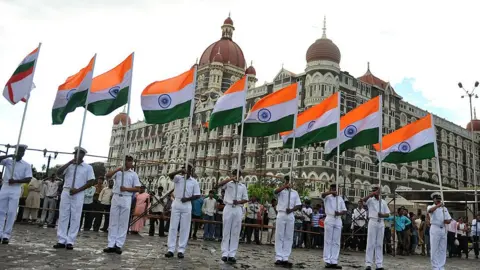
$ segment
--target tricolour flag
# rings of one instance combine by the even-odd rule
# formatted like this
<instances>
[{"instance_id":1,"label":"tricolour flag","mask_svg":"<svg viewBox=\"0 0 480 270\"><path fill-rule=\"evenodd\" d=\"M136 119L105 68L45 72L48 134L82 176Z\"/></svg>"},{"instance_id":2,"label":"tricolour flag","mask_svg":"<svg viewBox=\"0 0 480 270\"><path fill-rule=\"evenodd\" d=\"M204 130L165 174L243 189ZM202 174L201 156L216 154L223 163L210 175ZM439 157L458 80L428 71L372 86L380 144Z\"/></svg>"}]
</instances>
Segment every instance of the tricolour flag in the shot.
<instances>
[{"instance_id":1,"label":"tricolour flag","mask_svg":"<svg viewBox=\"0 0 480 270\"><path fill-rule=\"evenodd\" d=\"M316 105L299 114L298 117L295 133L295 147L301 147L313 143L325 141L337 137L337 127L340 117L340 94L337 92ZM283 148L292 147L294 132L290 130L291 131L280 133L284 144Z\"/></svg>"},{"instance_id":2,"label":"tricolour flag","mask_svg":"<svg viewBox=\"0 0 480 270\"><path fill-rule=\"evenodd\" d=\"M54 125L63 123L67 114L74 111L78 107L83 107L86 103L87 95L92 83L93 72L96 56L96 54L90 61L88 65L80 70L79 72L67 78L67 79L63 84L59 86L52 110L52 121Z\"/></svg>"},{"instance_id":3,"label":"tricolour flag","mask_svg":"<svg viewBox=\"0 0 480 270\"><path fill-rule=\"evenodd\" d=\"M377 155L380 161L390 163L404 163L422 160L432 158L436 156L436 137L435 128L433 122L433 118L431 114L426 116L391 133L382 137L382 149L380 153L380 144L375 144L374 147L377 152Z\"/></svg>"},{"instance_id":4,"label":"tricolour flag","mask_svg":"<svg viewBox=\"0 0 480 270\"><path fill-rule=\"evenodd\" d=\"M244 117L243 113L243 109L245 105L246 96L248 87L248 83L247 76L245 76L233 84L216 103L211 114L208 128L211 130L215 128L236 123L240 123Z\"/></svg>"},{"instance_id":5,"label":"tricolour flag","mask_svg":"<svg viewBox=\"0 0 480 270\"><path fill-rule=\"evenodd\" d=\"M145 122L151 124L161 124L170 122L179 119L189 117L195 90L195 74L196 68L194 65L190 70L175 77L161 81L153 82L144 89L141 96L141 103L145 118Z\"/></svg>"},{"instance_id":6,"label":"tricolour flag","mask_svg":"<svg viewBox=\"0 0 480 270\"><path fill-rule=\"evenodd\" d=\"M21 100L28 96L34 87L33 86L33 82L34 72L38 57L40 48L40 44L39 46L25 57L16 69L11 77L7 82L4 88L3 95L9 102L13 105L17 103Z\"/></svg>"},{"instance_id":7,"label":"tricolour flag","mask_svg":"<svg viewBox=\"0 0 480 270\"><path fill-rule=\"evenodd\" d=\"M337 148L340 141L340 153L344 152L345 150L354 148L360 146L371 145L379 142L380 130L382 126L382 96L378 96L355 108L340 118L340 130L338 138L328 141L325 145L325 159L327 160L334 156L337 152Z\"/></svg>"},{"instance_id":8,"label":"tricolour flag","mask_svg":"<svg viewBox=\"0 0 480 270\"><path fill-rule=\"evenodd\" d=\"M128 97L131 89L133 60L133 53L121 63L114 68L94 78L93 79L90 92L88 96L88 110L95 115L107 115L116 109L124 105L128 102Z\"/></svg>"},{"instance_id":9,"label":"tricolour flag","mask_svg":"<svg viewBox=\"0 0 480 270\"><path fill-rule=\"evenodd\" d=\"M297 94L299 90L299 83L295 83L266 96L255 103L244 121L244 136L249 137L259 137L273 135L285 131L292 130L294 123L294 119L297 113L298 107Z\"/></svg>"}]
</instances>

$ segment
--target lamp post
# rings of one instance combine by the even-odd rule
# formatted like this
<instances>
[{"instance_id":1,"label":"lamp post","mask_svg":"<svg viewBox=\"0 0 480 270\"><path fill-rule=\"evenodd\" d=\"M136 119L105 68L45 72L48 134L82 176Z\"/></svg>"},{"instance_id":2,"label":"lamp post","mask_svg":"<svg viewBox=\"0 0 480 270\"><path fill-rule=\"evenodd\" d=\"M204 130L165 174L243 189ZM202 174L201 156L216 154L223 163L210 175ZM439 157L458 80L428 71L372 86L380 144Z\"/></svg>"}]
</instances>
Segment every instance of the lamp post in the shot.
<instances>
[{"instance_id":1,"label":"lamp post","mask_svg":"<svg viewBox=\"0 0 480 270\"><path fill-rule=\"evenodd\" d=\"M477 184L476 169L475 148L474 140L473 119L472 98L473 97L478 98L478 95L474 94L475 89L479 86L479 82L477 81L476 81L471 91L467 91L463 86L461 82L457 83L459 88L464 90L465 94L460 97L463 98L466 96L469 98L470 114L471 119L470 123L471 141L471 145L473 174L475 189L475 202L474 209L475 215L477 211L478 198L477 200Z\"/></svg>"},{"instance_id":2,"label":"lamp post","mask_svg":"<svg viewBox=\"0 0 480 270\"><path fill-rule=\"evenodd\" d=\"M48 174L50 166L51 158L52 158L52 154L50 153L49 152L48 157L46 169L46 170L45 174L47 178L49 176ZM44 149L43 151L44 157L47 157L47 151L48 153L47 149ZM54 152L53 157L55 159L57 158L58 154L58 152Z\"/></svg>"}]
</instances>

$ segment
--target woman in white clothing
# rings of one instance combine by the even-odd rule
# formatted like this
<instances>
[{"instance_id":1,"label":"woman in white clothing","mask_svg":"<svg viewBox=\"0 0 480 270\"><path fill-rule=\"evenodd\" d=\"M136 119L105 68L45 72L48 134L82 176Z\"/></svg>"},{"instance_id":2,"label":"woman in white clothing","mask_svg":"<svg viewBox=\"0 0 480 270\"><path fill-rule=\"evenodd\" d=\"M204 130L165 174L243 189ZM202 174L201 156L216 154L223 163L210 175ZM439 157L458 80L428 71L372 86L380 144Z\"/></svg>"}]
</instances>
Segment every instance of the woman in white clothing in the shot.
<instances>
[{"instance_id":1,"label":"woman in white clothing","mask_svg":"<svg viewBox=\"0 0 480 270\"><path fill-rule=\"evenodd\" d=\"M464 223L463 219L461 216L458 220L457 227L457 234L456 236L459 241L458 254L460 258L461 256L462 250L465 254L467 259L468 257L468 224Z\"/></svg>"}]
</instances>

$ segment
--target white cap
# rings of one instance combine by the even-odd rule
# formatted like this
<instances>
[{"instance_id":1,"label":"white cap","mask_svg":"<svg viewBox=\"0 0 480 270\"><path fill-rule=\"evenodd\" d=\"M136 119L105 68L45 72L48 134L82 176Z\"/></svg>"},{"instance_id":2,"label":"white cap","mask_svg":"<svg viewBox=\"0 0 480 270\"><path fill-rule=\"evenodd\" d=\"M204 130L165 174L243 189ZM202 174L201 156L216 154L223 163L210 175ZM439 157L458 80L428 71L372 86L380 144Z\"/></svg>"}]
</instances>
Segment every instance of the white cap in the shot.
<instances>
[{"instance_id":1,"label":"white cap","mask_svg":"<svg viewBox=\"0 0 480 270\"><path fill-rule=\"evenodd\" d=\"M74 149L74 153L75 153L79 150L81 152L85 153L86 155L87 152L84 148L80 147L75 147Z\"/></svg>"},{"instance_id":2,"label":"white cap","mask_svg":"<svg viewBox=\"0 0 480 270\"><path fill-rule=\"evenodd\" d=\"M439 197L441 198L441 193L437 192L435 192L431 194L431 197L432 199L438 196Z\"/></svg>"}]
</instances>

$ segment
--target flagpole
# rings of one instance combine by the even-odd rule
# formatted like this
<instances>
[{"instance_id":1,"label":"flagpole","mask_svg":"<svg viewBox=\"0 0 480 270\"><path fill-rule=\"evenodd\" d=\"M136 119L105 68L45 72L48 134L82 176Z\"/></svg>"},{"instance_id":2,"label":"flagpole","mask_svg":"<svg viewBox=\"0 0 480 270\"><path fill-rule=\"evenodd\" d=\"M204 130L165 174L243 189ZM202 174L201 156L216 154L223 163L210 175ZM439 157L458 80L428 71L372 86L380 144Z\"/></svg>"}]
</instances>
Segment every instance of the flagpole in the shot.
<instances>
[{"instance_id":1,"label":"flagpole","mask_svg":"<svg viewBox=\"0 0 480 270\"><path fill-rule=\"evenodd\" d=\"M296 96L296 112L294 116L293 130L292 135L293 133L293 138L291 152L290 176L290 187L288 190L288 198L287 209L290 208L291 191L291 187L293 184L293 168L295 153L296 130L298 114L298 101L299 93L301 89L302 85L300 81L297 83Z\"/></svg>"},{"instance_id":2,"label":"flagpole","mask_svg":"<svg viewBox=\"0 0 480 270\"><path fill-rule=\"evenodd\" d=\"M379 124L379 135L378 133L379 139L379 152L381 155L383 147L382 143L383 139L383 131L382 133L383 125L383 102L382 95L379 95L379 108L380 114L379 112L380 117ZM379 192L379 204L378 213L382 213L381 205L382 199L381 195L382 191L382 184L381 186L382 178L382 160L381 158L379 159L378 170ZM378 219L380 221L379 216Z\"/></svg>"},{"instance_id":3,"label":"flagpole","mask_svg":"<svg viewBox=\"0 0 480 270\"><path fill-rule=\"evenodd\" d=\"M435 131L434 150L436 162L436 168L438 176L439 182L440 191L441 195L441 203L444 204L444 200L443 187L441 172L437 146L437 140L436 133ZM430 113L432 129L435 130L434 117ZM442 210L444 221L445 219L445 212L443 204L442 206ZM447 230L446 226L445 228L445 232Z\"/></svg>"},{"instance_id":4,"label":"flagpole","mask_svg":"<svg viewBox=\"0 0 480 270\"><path fill-rule=\"evenodd\" d=\"M134 52L133 51L132 56L131 77L128 95L126 123L124 135L123 150L122 172L121 185L122 187L124 184L124 174L126 161L127 149L127 145L128 141L127 138L128 132L130 125L130 120L129 116L130 112L130 106L133 77L134 56Z\"/></svg>"},{"instance_id":5,"label":"flagpole","mask_svg":"<svg viewBox=\"0 0 480 270\"><path fill-rule=\"evenodd\" d=\"M30 95L31 89L32 91L34 87L34 83L33 81L37 64L40 53L40 51L42 43L40 42L38 46L38 48L37 55L38 55L33 67L32 79L32 83L30 91L28 95L27 96L25 104L23 113L19 132L15 149L10 179L7 179L8 182L11 179L13 179L16 163L16 156L18 152L20 142L23 131L24 124L29 101L30 99Z\"/></svg>"},{"instance_id":6,"label":"flagpole","mask_svg":"<svg viewBox=\"0 0 480 270\"><path fill-rule=\"evenodd\" d=\"M241 159L243 148L243 140L244 120L246 108L246 103L248 91L248 83L249 75L246 75L245 82L245 87L244 92L245 90L245 96L243 105L242 110L241 127L240 136L239 147L240 147L238 156L237 165L237 172L236 176L237 180L235 184L235 193L234 200L236 200L237 196L238 183L240 175L241 163Z\"/></svg>"},{"instance_id":7,"label":"flagpole","mask_svg":"<svg viewBox=\"0 0 480 270\"><path fill-rule=\"evenodd\" d=\"M340 142L339 138L340 130L340 122L341 116L340 118L341 99L341 93L342 92L338 91L338 101L339 113L337 125L337 145L337 153L336 176L336 189L337 193L336 200L336 210L338 213L338 190L339 180L340 160Z\"/></svg>"},{"instance_id":8,"label":"flagpole","mask_svg":"<svg viewBox=\"0 0 480 270\"><path fill-rule=\"evenodd\" d=\"M189 123L187 133L187 147L186 152L185 169L187 173L188 171L190 143L191 142L190 133L192 129L193 120L193 116L195 104L195 95L197 84L197 74L198 66L196 62L195 64L194 79L193 85L194 83L194 92L192 98L190 110L189 119ZM183 197L185 197L186 189L187 174L186 176L185 174L185 180L183 193Z\"/></svg>"},{"instance_id":9,"label":"flagpole","mask_svg":"<svg viewBox=\"0 0 480 270\"><path fill-rule=\"evenodd\" d=\"M75 166L71 189L74 189L75 187L76 174L79 160L79 156L80 150L82 143L86 119L88 108L88 98L90 94L91 90L91 83L89 89L87 89L87 94L85 103L85 107L82 124L80 137L78 147L75 156ZM94 60L92 68L92 79L95 66L96 60L96 53L94 56Z\"/></svg>"}]
</instances>

